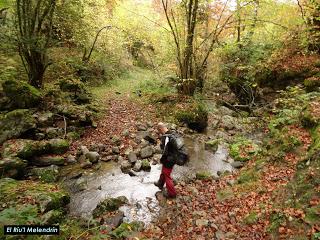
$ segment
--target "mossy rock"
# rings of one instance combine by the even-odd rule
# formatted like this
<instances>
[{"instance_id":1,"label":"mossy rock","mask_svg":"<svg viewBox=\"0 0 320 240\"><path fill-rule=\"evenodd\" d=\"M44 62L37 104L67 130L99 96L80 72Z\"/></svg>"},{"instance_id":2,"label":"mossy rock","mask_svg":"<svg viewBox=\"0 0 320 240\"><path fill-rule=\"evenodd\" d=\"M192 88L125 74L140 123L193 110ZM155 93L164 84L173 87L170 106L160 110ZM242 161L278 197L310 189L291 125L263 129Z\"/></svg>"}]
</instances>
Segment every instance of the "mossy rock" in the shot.
<instances>
[{"instance_id":1,"label":"mossy rock","mask_svg":"<svg viewBox=\"0 0 320 240\"><path fill-rule=\"evenodd\" d=\"M73 101L78 104L87 104L91 102L92 97L85 87L85 86L82 82L68 79L63 79L59 81L59 86L62 91L71 93L70 96Z\"/></svg>"},{"instance_id":2,"label":"mossy rock","mask_svg":"<svg viewBox=\"0 0 320 240\"><path fill-rule=\"evenodd\" d=\"M308 92L315 91L319 91L320 87L320 76L316 76L318 75L311 77L310 77L304 80L304 85L306 89Z\"/></svg>"},{"instance_id":3,"label":"mossy rock","mask_svg":"<svg viewBox=\"0 0 320 240\"><path fill-rule=\"evenodd\" d=\"M37 141L25 139L15 139L6 141L3 145L3 149L2 156L5 157L12 156L16 156L22 159L31 160L36 157L46 154L62 154L66 152L69 148L69 144L67 140L61 139L52 139L48 141L42 140L44 141Z\"/></svg>"},{"instance_id":4,"label":"mossy rock","mask_svg":"<svg viewBox=\"0 0 320 240\"><path fill-rule=\"evenodd\" d=\"M19 109L12 111L5 114L0 114L0 145L8 139L20 137L23 133L27 132L27 131L36 127L36 120L33 116L33 112L29 110L25 109Z\"/></svg>"},{"instance_id":5,"label":"mossy rock","mask_svg":"<svg viewBox=\"0 0 320 240\"><path fill-rule=\"evenodd\" d=\"M221 139L214 139L216 140L211 140L206 142L205 145L205 149L208 150L213 151L211 152L216 152L218 148L218 146L221 141Z\"/></svg>"},{"instance_id":6,"label":"mossy rock","mask_svg":"<svg viewBox=\"0 0 320 240\"><path fill-rule=\"evenodd\" d=\"M67 140L63 139L51 139L50 141L49 139L50 151L49 153L56 154L62 154L66 152L69 148L69 142Z\"/></svg>"},{"instance_id":7,"label":"mossy rock","mask_svg":"<svg viewBox=\"0 0 320 240\"><path fill-rule=\"evenodd\" d=\"M201 180L205 180L212 179L212 177L213 177L211 173L207 172L197 172L196 175L196 179Z\"/></svg>"},{"instance_id":8,"label":"mossy rock","mask_svg":"<svg viewBox=\"0 0 320 240\"><path fill-rule=\"evenodd\" d=\"M38 168L34 168L30 170L31 175L36 177L43 182L48 183L56 182L58 180L59 176L59 167L55 165L52 165L48 167Z\"/></svg>"},{"instance_id":9,"label":"mossy rock","mask_svg":"<svg viewBox=\"0 0 320 240\"><path fill-rule=\"evenodd\" d=\"M197 104L193 105L188 107L190 108L182 110L176 112L175 117L179 122L187 124L187 126L191 129L201 132L205 130L208 124L208 112L202 104Z\"/></svg>"},{"instance_id":10,"label":"mossy rock","mask_svg":"<svg viewBox=\"0 0 320 240\"><path fill-rule=\"evenodd\" d=\"M120 206L121 206L128 203L128 199L126 197L122 196L115 198L108 198L99 203L92 213L93 217L96 218L107 212L110 212L118 210Z\"/></svg>"},{"instance_id":11,"label":"mossy rock","mask_svg":"<svg viewBox=\"0 0 320 240\"><path fill-rule=\"evenodd\" d=\"M39 90L25 82L21 81L8 80L4 82L3 81L2 86L3 90L5 94L10 100L10 104L12 105L13 109L26 108L36 107L41 101L41 93Z\"/></svg>"},{"instance_id":12,"label":"mossy rock","mask_svg":"<svg viewBox=\"0 0 320 240\"><path fill-rule=\"evenodd\" d=\"M5 157L1 159L0 160L0 176L3 177L16 178L20 178L24 176L25 169L27 165L27 161L21 159L17 157L12 157L8 156L10 157Z\"/></svg>"},{"instance_id":13,"label":"mossy rock","mask_svg":"<svg viewBox=\"0 0 320 240\"><path fill-rule=\"evenodd\" d=\"M142 160L141 165L141 169L145 171L150 171L151 170L151 166L149 161L147 159L143 159L145 160Z\"/></svg>"},{"instance_id":14,"label":"mossy rock","mask_svg":"<svg viewBox=\"0 0 320 240\"><path fill-rule=\"evenodd\" d=\"M88 105L82 105L80 106L68 104L63 104L61 105L57 105L56 107L56 111L57 113L66 117L69 119L69 126L75 126L79 127L92 126L94 122L93 119L95 115L93 111L89 110L89 109Z\"/></svg>"}]
</instances>

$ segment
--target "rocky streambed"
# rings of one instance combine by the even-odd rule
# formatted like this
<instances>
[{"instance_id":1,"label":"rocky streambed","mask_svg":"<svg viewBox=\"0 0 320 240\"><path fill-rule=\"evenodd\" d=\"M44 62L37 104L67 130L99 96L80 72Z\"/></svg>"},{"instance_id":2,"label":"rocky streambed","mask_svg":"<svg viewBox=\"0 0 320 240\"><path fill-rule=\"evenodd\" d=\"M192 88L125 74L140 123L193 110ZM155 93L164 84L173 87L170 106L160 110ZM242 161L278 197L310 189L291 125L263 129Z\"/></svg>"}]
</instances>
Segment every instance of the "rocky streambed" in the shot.
<instances>
[{"instance_id":1,"label":"rocky streambed","mask_svg":"<svg viewBox=\"0 0 320 240\"><path fill-rule=\"evenodd\" d=\"M119 163L111 162L103 162L98 170L91 170L81 171L81 168L74 166L68 166L63 169L62 174L65 174L64 181L65 186L69 189L71 196L71 201L69 206L70 214L74 216L78 216L86 219L90 219L94 210L100 202L108 198L115 198L121 196L125 196L129 202L119 209L124 212L124 221L132 222L133 221L141 221L148 225L151 221L158 216L160 209L156 194L160 190L154 186L153 182L157 181L161 171L161 164L156 163L152 164L149 171L142 171L130 173L123 173L120 168ZM228 147L224 144L218 144L216 150L206 149L204 140L206 139L206 135L196 134L185 137L185 144L190 155L190 161L184 166L175 165L173 173L173 178L177 181L187 181L196 177L197 174L205 174L215 176L225 171L232 171L233 168L230 163L229 152Z\"/></svg>"}]
</instances>

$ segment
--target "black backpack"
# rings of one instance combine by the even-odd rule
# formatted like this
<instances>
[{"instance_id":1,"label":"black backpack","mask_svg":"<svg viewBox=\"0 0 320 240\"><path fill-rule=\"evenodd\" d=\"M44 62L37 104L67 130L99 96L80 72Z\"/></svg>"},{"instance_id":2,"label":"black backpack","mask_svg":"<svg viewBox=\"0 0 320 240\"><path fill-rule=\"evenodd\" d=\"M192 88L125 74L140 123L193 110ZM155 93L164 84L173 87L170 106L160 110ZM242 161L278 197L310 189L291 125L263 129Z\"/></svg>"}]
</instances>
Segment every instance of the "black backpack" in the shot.
<instances>
[{"instance_id":1,"label":"black backpack","mask_svg":"<svg viewBox=\"0 0 320 240\"><path fill-rule=\"evenodd\" d=\"M183 137L179 134L174 132L175 133L165 134L164 136L169 138L169 142L173 147L174 145L175 150L172 154L174 155L174 159L175 163L176 164L181 166L186 164L186 163L189 159L189 157L185 146L184 143Z\"/></svg>"}]
</instances>

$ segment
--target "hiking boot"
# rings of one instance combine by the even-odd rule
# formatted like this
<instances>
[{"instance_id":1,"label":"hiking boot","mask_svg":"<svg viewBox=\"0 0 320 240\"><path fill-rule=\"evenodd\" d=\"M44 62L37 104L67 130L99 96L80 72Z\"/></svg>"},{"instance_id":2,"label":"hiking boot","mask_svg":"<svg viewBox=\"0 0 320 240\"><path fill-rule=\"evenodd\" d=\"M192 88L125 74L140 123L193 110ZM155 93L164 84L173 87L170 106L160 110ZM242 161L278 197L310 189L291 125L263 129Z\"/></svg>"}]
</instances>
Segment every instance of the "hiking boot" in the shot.
<instances>
[{"instance_id":1,"label":"hiking boot","mask_svg":"<svg viewBox=\"0 0 320 240\"><path fill-rule=\"evenodd\" d=\"M163 189L163 185L160 184L158 180L157 182L153 182L155 183L153 184L161 190Z\"/></svg>"}]
</instances>

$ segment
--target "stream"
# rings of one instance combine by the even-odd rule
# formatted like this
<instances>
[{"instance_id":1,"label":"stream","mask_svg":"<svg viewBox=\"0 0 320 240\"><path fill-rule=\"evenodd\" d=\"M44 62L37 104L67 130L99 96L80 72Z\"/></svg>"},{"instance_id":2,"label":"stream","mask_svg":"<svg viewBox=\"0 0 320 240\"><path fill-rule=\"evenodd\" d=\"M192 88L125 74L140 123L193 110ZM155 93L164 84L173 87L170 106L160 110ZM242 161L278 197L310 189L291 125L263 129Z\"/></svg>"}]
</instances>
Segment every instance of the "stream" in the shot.
<instances>
[{"instance_id":1,"label":"stream","mask_svg":"<svg viewBox=\"0 0 320 240\"><path fill-rule=\"evenodd\" d=\"M76 179L71 179L66 175L82 170L73 166L66 166L63 171L66 177L64 183L67 188L70 191L71 199L69 206L70 215L89 219L92 212L99 202L108 197L126 196L130 203L120 208L125 215L124 221L130 222L135 220L144 222L146 224L150 224L153 219L157 217L160 209L158 201L155 196L155 193L160 190L152 183L158 180L161 170L161 164L152 165L150 173L142 171L137 173L137 176L132 177L128 174L122 173L117 163L111 162L107 163L101 163L101 168L95 171L89 170L84 172L80 178ZM232 171L232 166L226 160L228 157L228 150L226 146L221 144L215 154L204 149L204 144L203 135L199 135L189 136L185 137L185 144L188 150L190 157L190 161L184 166L175 166L173 172L173 178L176 180L183 180L195 176L196 172L209 172L216 176L218 171ZM76 186L80 183L86 186L82 191L76 190Z\"/></svg>"}]
</instances>

